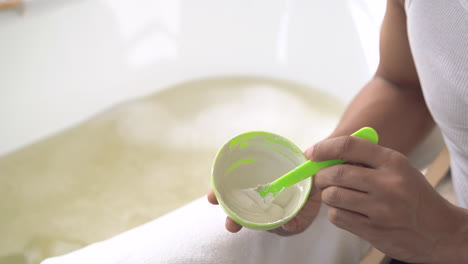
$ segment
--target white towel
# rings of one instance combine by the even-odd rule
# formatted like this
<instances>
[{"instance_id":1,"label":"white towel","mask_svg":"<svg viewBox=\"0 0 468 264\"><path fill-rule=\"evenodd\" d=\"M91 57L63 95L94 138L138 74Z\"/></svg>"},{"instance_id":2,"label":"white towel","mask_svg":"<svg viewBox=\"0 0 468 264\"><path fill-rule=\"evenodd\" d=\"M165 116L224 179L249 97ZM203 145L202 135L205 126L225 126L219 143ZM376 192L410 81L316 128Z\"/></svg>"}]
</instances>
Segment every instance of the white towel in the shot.
<instances>
[{"instance_id":1,"label":"white towel","mask_svg":"<svg viewBox=\"0 0 468 264\"><path fill-rule=\"evenodd\" d=\"M105 241L93 244L82 249L63 256L47 259L41 264L134 264L185 263L234 263L251 264L266 263L270 264L283 263L335 263L340 264L357 263L369 247L368 243L350 233L336 227L329 222L326 217L326 206L322 206L320 213L314 223L302 234L290 237L281 237L265 231L259 231L244 229L233 235L224 229L225 214L219 206L210 205L205 198L201 198L177 210L144 225L123 233Z\"/></svg>"}]
</instances>

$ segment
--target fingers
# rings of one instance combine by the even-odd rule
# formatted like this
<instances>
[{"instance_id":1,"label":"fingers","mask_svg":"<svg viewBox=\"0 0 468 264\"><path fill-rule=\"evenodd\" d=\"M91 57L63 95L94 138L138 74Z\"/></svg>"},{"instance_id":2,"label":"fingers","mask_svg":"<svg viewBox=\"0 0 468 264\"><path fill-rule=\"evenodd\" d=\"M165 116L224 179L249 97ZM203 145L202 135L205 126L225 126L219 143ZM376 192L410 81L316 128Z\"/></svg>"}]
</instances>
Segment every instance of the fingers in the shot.
<instances>
[{"instance_id":1,"label":"fingers","mask_svg":"<svg viewBox=\"0 0 468 264\"><path fill-rule=\"evenodd\" d=\"M322 199L324 203L330 206L338 208L368 216L370 211L373 206L371 203L370 196L366 193L339 187L332 186L325 188L322 192Z\"/></svg>"},{"instance_id":2,"label":"fingers","mask_svg":"<svg viewBox=\"0 0 468 264\"><path fill-rule=\"evenodd\" d=\"M296 215L296 217L292 219L281 227L281 228L289 233L293 234L294 233L298 232L298 218Z\"/></svg>"},{"instance_id":3,"label":"fingers","mask_svg":"<svg viewBox=\"0 0 468 264\"><path fill-rule=\"evenodd\" d=\"M377 145L367 140L352 136L346 136L344 137L339 137L326 140L315 145L313 150L312 157L313 161L320 161L336 159L341 159L348 162L366 165L366 166L375 168L379 167L386 162L386 159L389 149Z\"/></svg>"},{"instance_id":4,"label":"fingers","mask_svg":"<svg viewBox=\"0 0 468 264\"><path fill-rule=\"evenodd\" d=\"M225 226L228 231L232 233L236 233L240 231L242 228L242 226L238 224L228 217L226 219Z\"/></svg>"},{"instance_id":5,"label":"fingers","mask_svg":"<svg viewBox=\"0 0 468 264\"><path fill-rule=\"evenodd\" d=\"M213 191L214 190L210 190L207 195L207 198L210 203L214 205L217 205L218 203L217 199Z\"/></svg>"},{"instance_id":6,"label":"fingers","mask_svg":"<svg viewBox=\"0 0 468 264\"><path fill-rule=\"evenodd\" d=\"M358 213L352 212L347 210L334 207L328 207L328 217L329 221L338 227L349 231L353 233L366 239L368 237L363 237L364 234L368 234L369 226L369 219L365 216Z\"/></svg>"},{"instance_id":7,"label":"fingers","mask_svg":"<svg viewBox=\"0 0 468 264\"><path fill-rule=\"evenodd\" d=\"M304 231L312 224L320 209L321 203L321 195L319 190L317 191L311 192L311 194L306 202L303 207L295 217L285 224L279 228L274 229L269 231L273 233L277 234L281 236L289 236L294 235L300 233Z\"/></svg>"},{"instance_id":8,"label":"fingers","mask_svg":"<svg viewBox=\"0 0 468 264\"><path fill-rule=\"evenodd\" d=\"M228 217L226 219L225 226L228 231L232 233L236 233L240 231L242 228L242 226L241 226ZM218 202L213 190L210 190L207 195L207 198L210 203L217 206Z\"/></svg>"},{"instance_id":9,"label":"fingers","mask_svg":"<svg viewBox=\"0 0 468 264\"><path fill-rule=\"evenodd\" d=\"M318 213L321 205L320 192L315 193L311 195L297 215L291 220L281 227L286 231L294 234L303 232L311 225Z\"/></svg>"},{"instance_id":10,"label":"fingers","mask_svg":"<svg viewBox=\"0 0 468 264\"><path fill-rule=\"evenodd\" d=\"M281 227L273 229L267 230L267 232L273 233L277 235L285 237L290 236L297 234L298 233L294 232L286 231L283 227L282 225Z\"/></svg>"},{"instance_id":11,"label":"fingers","mask_svg":"<svg viewBox=\"0 0 468 264\"><path fill-rule=\"evenodd\" d=\"M314 177L314 184L320 189L324 189L331 186L337 186L345 188L352 189L363 192L369 192L371 189L373 180L375 179L375 171L372 169L351 165L345 164L341 164L321 169Z\"/></svg>"},{"instance_id":12,"label":"fingers","mask_svg":"<svg viewBox=\"0 0 468 264\"><path fill-rule=\"evenodd\" d=\"M312 159L312 155L314 148L314 146L311 147L304 152L304 153L309 160Z\"/></svg>"},{"instance_id":13,"label":"fingers","mask_svg":"<svg viewBox=\"0 0 468 264\"><path fill-rule=\"evenodd\" d=\"M232 233L236 233L240 231L242 228L242 226L238 224L228 217L226 219L225 226L228 231ZM207 195L207 198L210 203L217 206L218 202L213 190L210 190Z\"/></svg>"},{"instance_id":14,"label":"fingers","mask_svg":"<svg viewBox=\"0 0 468 264\"><path fill-rule=\"evenodd\" d=\"M242 228L242 226L241 226L228 217L226 219L225 226L228 231L232 233L236 233L239 232ZM217 206L218 202L214 193L213 190L210 190L207 195L207 198L210 203Z\"/></svg>"}]
</instances>

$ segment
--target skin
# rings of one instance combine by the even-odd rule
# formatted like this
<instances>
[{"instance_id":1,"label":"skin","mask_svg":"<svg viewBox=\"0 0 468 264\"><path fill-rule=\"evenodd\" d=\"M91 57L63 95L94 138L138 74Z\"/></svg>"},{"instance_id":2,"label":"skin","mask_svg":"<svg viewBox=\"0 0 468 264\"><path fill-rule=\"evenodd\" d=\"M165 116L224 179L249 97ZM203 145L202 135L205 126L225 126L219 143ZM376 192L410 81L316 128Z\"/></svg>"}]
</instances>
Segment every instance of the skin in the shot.
<instances>
[{"instance_id":1,"label":"skin","mask_svg":"<svg viewBox=\"0 0 468 264\"><path fill-rule=\"evenodd\" d=\"M332 223L369 241L372 245L393 258L408 262L419 263L468 263L468 210L452 205L437 193L418 170L414 168L405 156L424 139L434 126L434 122L425 103L409 45L406 29L406 17L402 1L390 0L387 4L387 9L382 26L380 44L380 63L374 77L360 92L348 107L334 132L326 139L307 150L306 155L309 159L317 161L332 159L345 159L348 163L323 169L316 174L314 180L314 188L306 205L294 219L273 232L282 235L292 235L304 231L314 220L322 202L328 205L328 218ZM363 139L347 136L364 126L370 126L376 129L380 136L380 142L377 146ZM234 233L242 230L240 226L228 218L226 222L226 229ZM214 194L210 192L207 199L213 204L217 203Z\"/></svg>"}]
</instances>

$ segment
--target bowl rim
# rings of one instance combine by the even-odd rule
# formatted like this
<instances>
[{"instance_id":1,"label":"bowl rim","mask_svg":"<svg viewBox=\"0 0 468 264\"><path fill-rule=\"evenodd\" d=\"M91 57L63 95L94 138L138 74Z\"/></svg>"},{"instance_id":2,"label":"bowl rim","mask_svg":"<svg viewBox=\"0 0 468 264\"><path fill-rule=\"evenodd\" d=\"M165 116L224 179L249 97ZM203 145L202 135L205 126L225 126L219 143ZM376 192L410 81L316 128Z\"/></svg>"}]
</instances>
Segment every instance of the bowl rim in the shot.
<instances>
[{"instance_id":1,"label":"bowl rim","mask_svg":"<svg viewBox=\"0 0 468 264\"><path fill-rule=\"evenodd\" d=\"M278 134L266 131L258 130L244 132L233 137L224 144L217 152L213 161L211 171L211 185L214 193L217 199L219 204L227 215L234 221L242 226L252 229L259 230L268 230L280 227L282 225L288 222L296 216L303 207L309 198L313 183L312 181L312 177L307 177L309 178L303 180L309 183L306 188L304 197L297 208L292 214L287 217L277 221L265 224L252 222L253 221L246 220L240 217L229 208L223 201L220 194L215 186L214 171L215 166L219 158L220 154L232 141L236 139L247 135L274 136L278 137L287 142L294 152L296 152L303 157L307 162L307 158L304 152L295 144L287 138Z\"/></svg>"}]
</instances>

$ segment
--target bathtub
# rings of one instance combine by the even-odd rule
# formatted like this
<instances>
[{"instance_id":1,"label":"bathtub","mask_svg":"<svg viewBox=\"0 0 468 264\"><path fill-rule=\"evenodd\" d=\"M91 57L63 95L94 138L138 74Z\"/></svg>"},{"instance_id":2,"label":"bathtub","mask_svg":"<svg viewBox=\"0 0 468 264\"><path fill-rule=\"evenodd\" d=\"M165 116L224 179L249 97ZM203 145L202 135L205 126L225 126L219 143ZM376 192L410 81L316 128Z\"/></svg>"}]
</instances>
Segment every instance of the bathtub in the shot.
<instances>
[{"instance_id":1,"label":"bathtub","mask_svg":"<svg viewBox=\"0 0 468 264\"><path fill-rule=\"evenodd\" d=\"M288 0L256 1L174 0L170 1L76 0L31 0L14 9L0 11L0 139L0 212L0 263L37 263L47 257L63 254L109 237L154 219L204 194L209 188L209 172L215 152L230 137L248 130L267 130L284 135L305 149L331 132L345 106L372 75L377 63L377 49L379 22L382 16L384 1L292 1Z\"/></svg>"}]
</instances>

